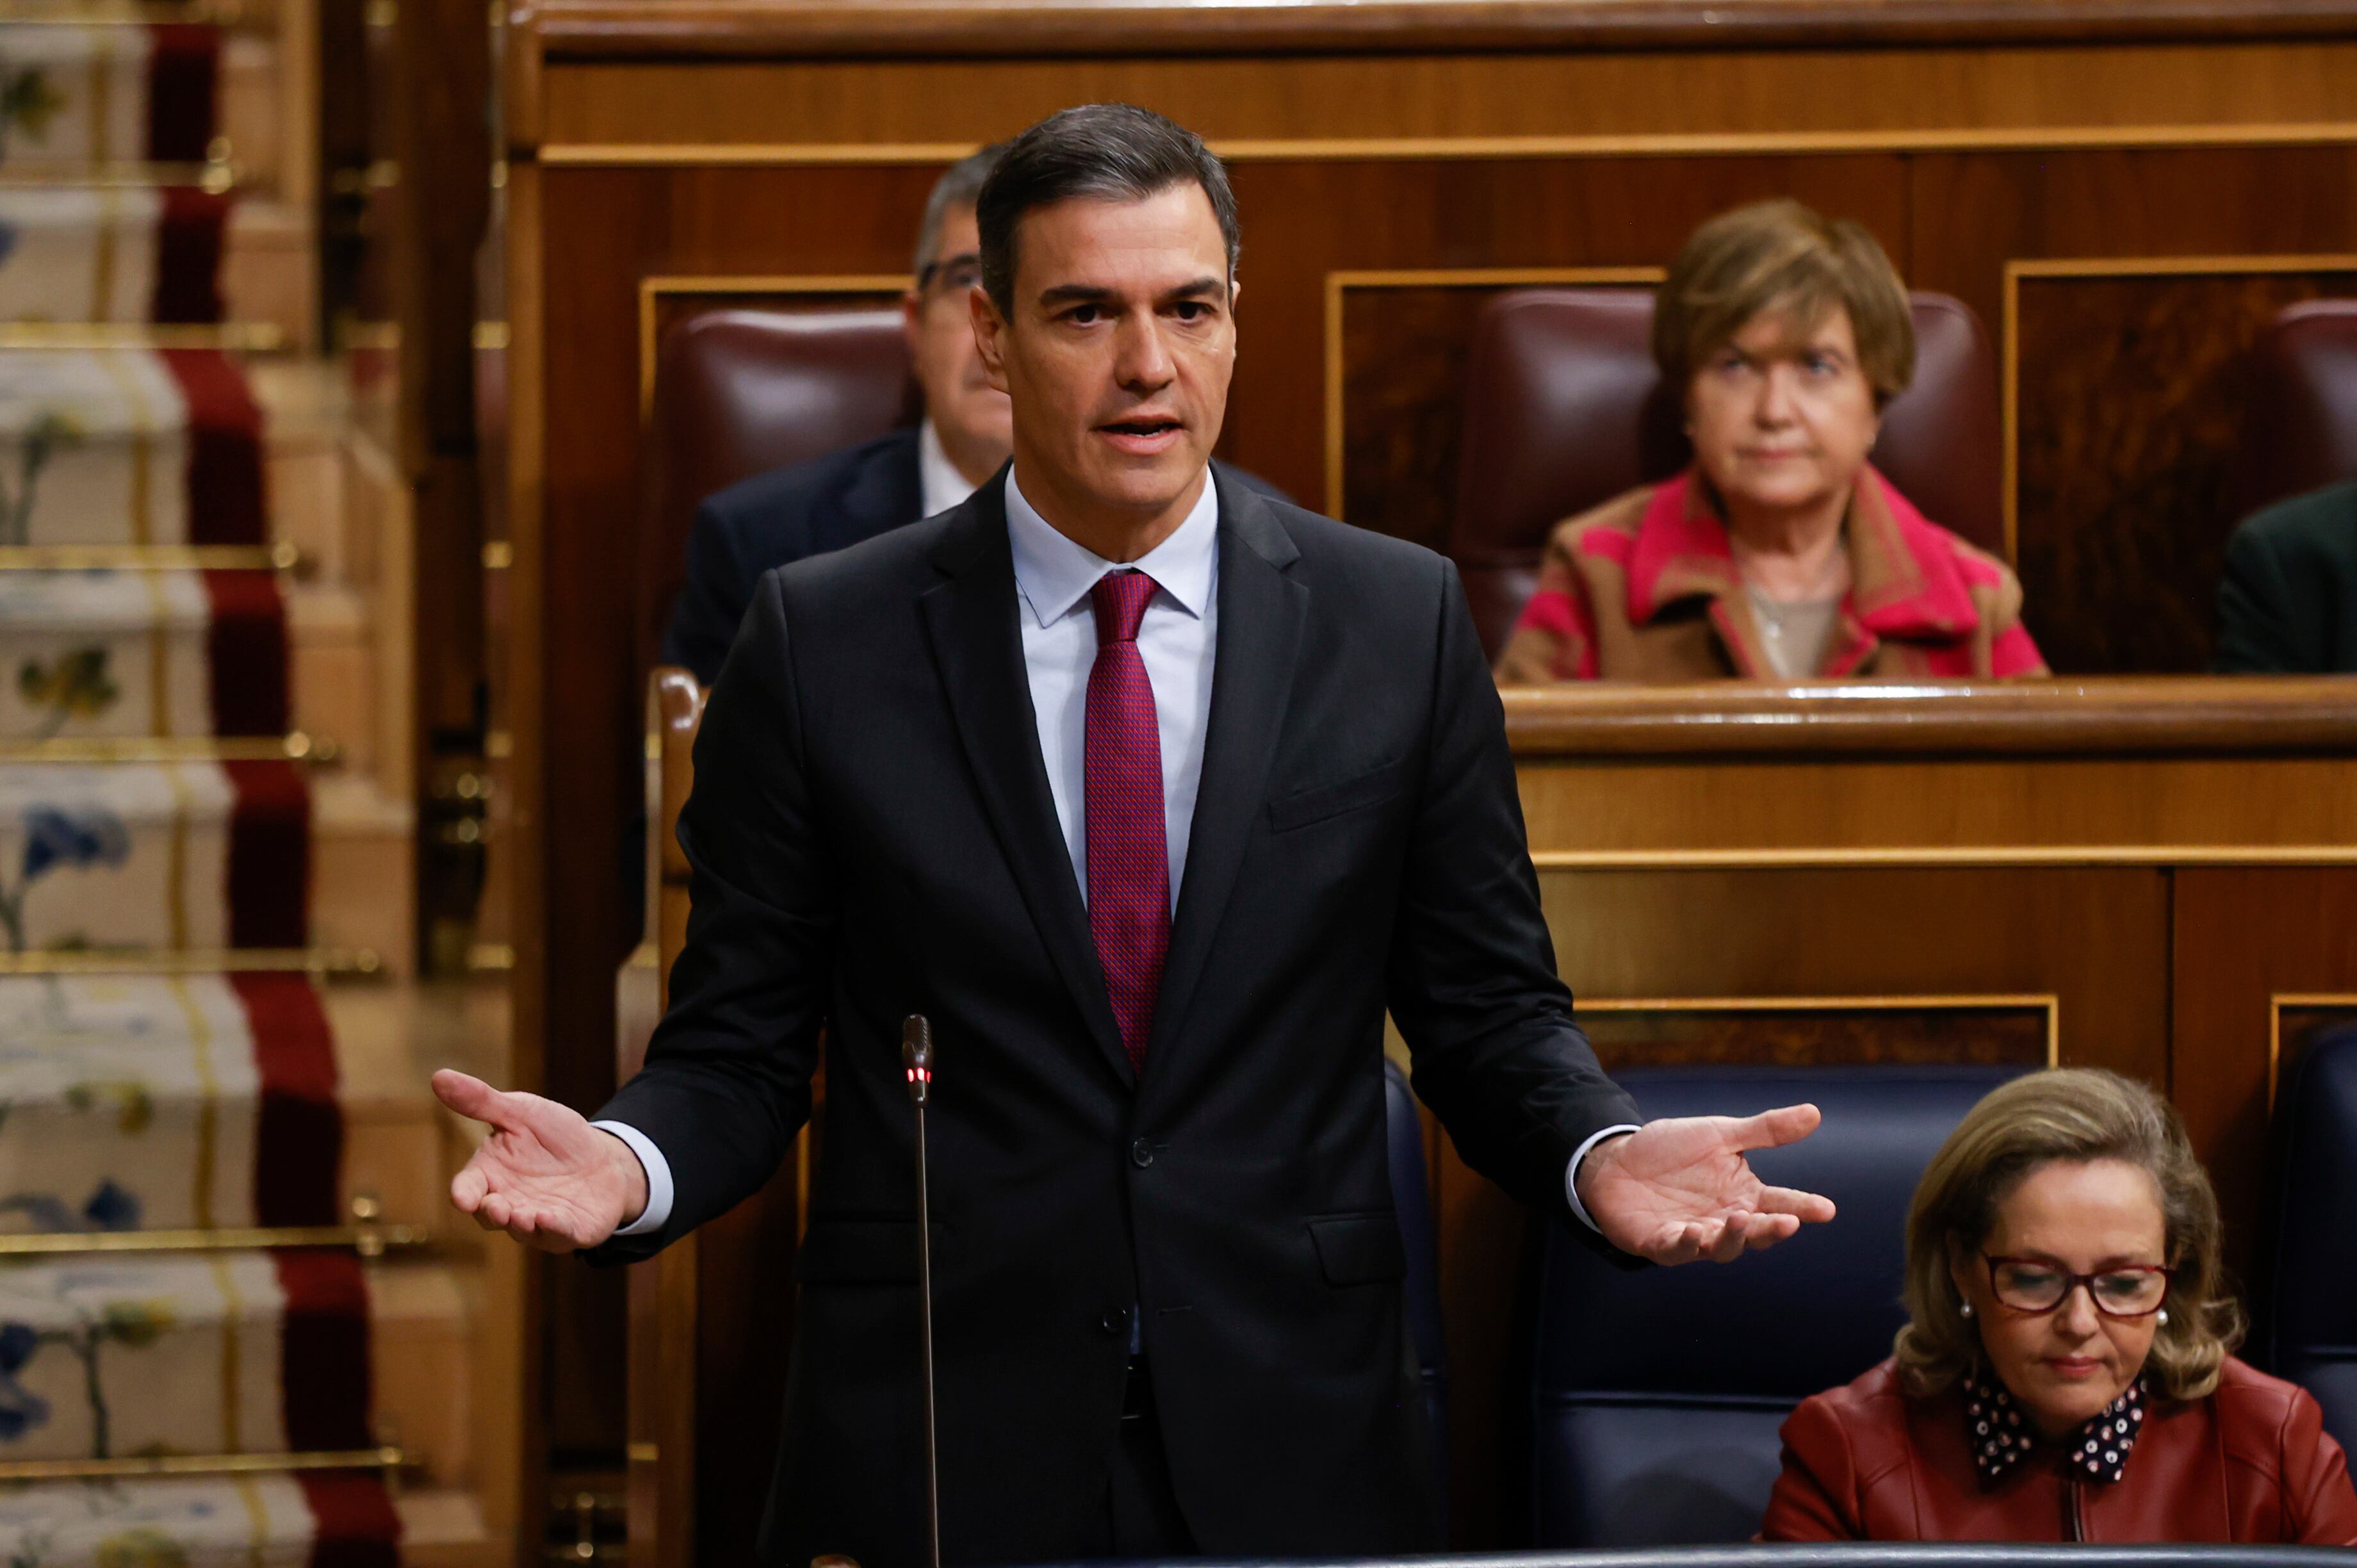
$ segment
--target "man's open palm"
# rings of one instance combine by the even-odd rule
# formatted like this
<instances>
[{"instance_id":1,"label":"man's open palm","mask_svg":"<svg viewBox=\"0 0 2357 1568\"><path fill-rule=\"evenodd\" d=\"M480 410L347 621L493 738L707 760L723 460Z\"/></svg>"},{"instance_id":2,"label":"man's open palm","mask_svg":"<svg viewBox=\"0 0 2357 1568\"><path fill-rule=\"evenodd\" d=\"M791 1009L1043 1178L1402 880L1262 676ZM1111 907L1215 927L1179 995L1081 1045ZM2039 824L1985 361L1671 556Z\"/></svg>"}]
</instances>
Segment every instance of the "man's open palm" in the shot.
<instances>
[{"instance_id":1,"label":"man's open palm","mask_svg":"<svg viewBox=\"0 0 2357 1568\"><path fill-rule=\"evenodd\" d=\"M432 1076L436 1095L455 1112L489 1124L493 1131L451 1183L451 1202L486 1229L503 1230L519 1240L555 1253L596 1246L644 1210L647 1200L646 1175L627 1144L564 1105L530 1093L500 1091L470 1076L445 1069Z\"/></svg>"},{"instance_id":2,"label":"man's open palm","mask_svg":"<svg viewBox=\"0 0 2357 1568\"><path fill-rule=\"evenodd\" d=\"M1597 1146L1582 1163L1576 1180L1582 1202L1605 1238L1624 1251L1668 1265L1705 1257L1727 1262L1749 1249L1764 1248L1796 1233L1802 1223L1831 1220L1835 1206L1823 1196L1763 1185L1749 1167L1745 1152L1793 1143L1812 1133L1822 1119L1815 1106L1803 1104L1770 1111L1748 1118L1700 1117L1661 1120Z\"/></svg>"}]
</instances>

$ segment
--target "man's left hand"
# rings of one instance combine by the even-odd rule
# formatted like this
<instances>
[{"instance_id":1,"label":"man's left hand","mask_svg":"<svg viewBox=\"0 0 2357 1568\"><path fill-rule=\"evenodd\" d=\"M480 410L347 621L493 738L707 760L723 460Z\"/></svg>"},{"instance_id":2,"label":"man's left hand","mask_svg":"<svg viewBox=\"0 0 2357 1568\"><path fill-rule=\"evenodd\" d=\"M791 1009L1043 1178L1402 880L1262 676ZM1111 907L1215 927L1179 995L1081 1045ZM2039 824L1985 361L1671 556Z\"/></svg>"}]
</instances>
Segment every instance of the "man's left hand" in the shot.
<instances>
[{"instance_id":1,"label":"man's left hand","mask_svg":"<svg viewBox=\"0 0 2357 1568\"><path fill-rule=\"evenodd\" d=\"M1823 1196L1761 1184L1748 1164L1746 1151L1796 1143L1817 1128L1822 1115L1813 1104L1774 1109L1748 1118L1700 1117L1660 1120L1591 1148L1574 1177L1580 1200L1605 1238L1619 1249L1658 1263L1677 1264L1703 1258L1724 1262L1792 1236L1803 1223L1832 1220L1835 1206Z\"/></svg>"}]
</instances>

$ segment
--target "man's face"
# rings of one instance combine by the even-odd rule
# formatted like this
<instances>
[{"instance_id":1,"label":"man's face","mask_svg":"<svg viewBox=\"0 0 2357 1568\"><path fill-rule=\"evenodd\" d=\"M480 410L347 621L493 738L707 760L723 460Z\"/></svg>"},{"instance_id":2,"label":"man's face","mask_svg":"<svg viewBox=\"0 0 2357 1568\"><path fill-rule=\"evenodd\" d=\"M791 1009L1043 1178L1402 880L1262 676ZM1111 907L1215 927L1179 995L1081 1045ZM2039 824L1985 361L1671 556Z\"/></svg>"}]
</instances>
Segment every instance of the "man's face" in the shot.
<instances>
[{"instance_id":1,"label":"man's face","mask_svg":"<svg viewBox=\"0 0 2357 1568\"><path fill-rule=\"evenodd\" d=\"M991 384L976 350L968 299L979 279L978 231L973 208L952 208L943 216L932 264L903 303L904 321L914 368L928 413L942 435L944 446L960 466L988 471L1005 460L1011 443L1009 402L1005 392Z\"/></svg>"},{"instance_id":2,"label":"man's face","mask_svg":"<svg viewBox=\"0 0 2357 1568\"><path fill-rule=\"evenodd\" d=\"M1141 200L1069 199L1032 210L1019 220L1011 311L1004 317L980 290L974 295L974 331L990 380L1013 398L1015 453L1027 491L1036 486L1066 506L1149 519L1193 498L1221 429L1237 347L1226 249L1215 214L1201 188L1189 181Z\"/></svg>"}]
</instances>

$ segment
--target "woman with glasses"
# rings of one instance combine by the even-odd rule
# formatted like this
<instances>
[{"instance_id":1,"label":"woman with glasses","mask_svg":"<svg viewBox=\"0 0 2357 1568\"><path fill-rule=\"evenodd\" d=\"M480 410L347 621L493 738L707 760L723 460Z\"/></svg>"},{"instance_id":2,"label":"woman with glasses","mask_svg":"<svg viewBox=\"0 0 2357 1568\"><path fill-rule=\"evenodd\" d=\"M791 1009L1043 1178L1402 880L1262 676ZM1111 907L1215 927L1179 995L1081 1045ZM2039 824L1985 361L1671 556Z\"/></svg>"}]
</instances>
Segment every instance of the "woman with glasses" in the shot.
<instances>
[{"instance_id":1,"label":"woman with glasses","mask_svg":"<svg viewBox=\"0 0 2357 1568\"><path fill-rule=\"evenodd\" d=\"M1762 1527L1766 1541L1881 1540L2294 1542L2357 1545L2357 1505L2343 1456L2311 1396L2232 1357L2244 1323L2222 1280L2217 1201L2174 1111L2143 1086L2107 1072L2072 1069L2029 1074L1986 1096L1942 1146L1918 1185L1908 1224L1904 1299L1910 1314L1890 1358L1855 1381L1804 1401L1783 1427L1783 1466Z\"/></svg>"}]
</instances>

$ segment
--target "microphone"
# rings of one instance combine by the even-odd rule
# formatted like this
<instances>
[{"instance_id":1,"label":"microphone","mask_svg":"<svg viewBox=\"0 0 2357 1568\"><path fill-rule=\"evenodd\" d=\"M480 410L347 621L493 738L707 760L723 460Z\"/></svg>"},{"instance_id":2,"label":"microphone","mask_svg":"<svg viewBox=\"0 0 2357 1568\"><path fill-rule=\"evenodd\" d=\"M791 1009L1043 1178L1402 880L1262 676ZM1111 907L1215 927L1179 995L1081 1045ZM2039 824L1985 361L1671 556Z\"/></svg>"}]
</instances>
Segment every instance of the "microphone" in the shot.
<instances>
[{"instance_id":1,"label":"microphone","mask_svg":"<svg viewBox=\"0 0 2357 1568\"><path fill-rule=\"evenodd\" d=\"M930 1274L930 1214L928 1197L925 1112L933 1076L933 1048L929 1022L921 1014L906 1016L902 1031L903 1060L915 1122L916 1221L923 1394L929 1568L942 1568L931 1288Z\"/></svg>"}]
</instances>

